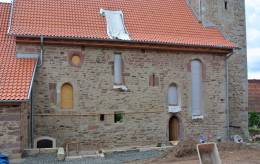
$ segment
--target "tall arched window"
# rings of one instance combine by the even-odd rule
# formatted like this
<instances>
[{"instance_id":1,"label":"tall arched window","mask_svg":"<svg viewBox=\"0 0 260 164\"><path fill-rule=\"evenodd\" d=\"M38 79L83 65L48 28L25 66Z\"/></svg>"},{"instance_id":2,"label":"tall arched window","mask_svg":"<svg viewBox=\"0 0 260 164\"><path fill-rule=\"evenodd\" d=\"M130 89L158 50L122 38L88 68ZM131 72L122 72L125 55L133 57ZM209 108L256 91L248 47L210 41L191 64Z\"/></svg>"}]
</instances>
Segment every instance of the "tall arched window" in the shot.
<instances>
[{"instance_id":1,"label":"tall arched window","mask_svg":"<svg viewBox=\"0 0 260 164\"><path fill-rule=\"evenodd\" d=\"M61 108L64 109L72 109L73 107L73 88L71 84L67 83L66 83L62 85L61 90Z\"/></svg>"},{"instance_id":2,"label":"tall arched window","mask_svg":"<svg viewBox=\"0 0 260 164\"><path fill-rule=\"evenodd\" d=\"M168 93L168 106L178 106L178 95L177 86L176 84L172 84L169 86Z\"/></svg>"},{"instance_id":3,"label":"tall arched window","mask_svg":"<svg viewBox=\"0 0 260 164\"><path fill-rule=\"evenodd\" d=\"M197 60L193 60L192 62L191 60L191 65L192 83L192 116L202 116L202 99L203 101L202 92L202 65L201 61Z\"/></svg>"},{"instance_id":4,"label":"tall arched window","mask_svg":"<svg viewBox=\"0 0 260 164\"><path fill-rule=\"evenodd\" d=\"M114 83L117 85L122 85L122 61L121 54L119 53L115 53L114 60Z\"/></svg>"}]
</instances>

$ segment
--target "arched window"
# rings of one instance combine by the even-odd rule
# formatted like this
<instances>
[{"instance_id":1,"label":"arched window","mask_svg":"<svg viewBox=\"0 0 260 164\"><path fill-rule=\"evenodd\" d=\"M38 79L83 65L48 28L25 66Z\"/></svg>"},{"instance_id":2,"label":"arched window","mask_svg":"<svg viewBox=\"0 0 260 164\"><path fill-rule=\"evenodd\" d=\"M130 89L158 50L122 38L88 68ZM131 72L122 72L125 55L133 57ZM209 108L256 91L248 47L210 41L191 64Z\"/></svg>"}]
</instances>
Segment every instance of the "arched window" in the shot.
<instances>
[{"instance_id":1,"label":"arched window","mask_svg":"<svg viewBox=\"0 0 260 164\"><path fill-rule=\"evenodd\" d=\"M172 84L169 86L168 93L168 106L178 106L178 95L177 86L176 84Z\"/></svg>"},{"instance_id":2,"label":"arched window","mask_svg":"<svg viewBox=\"0 0 260 164\"><path fill-rule=\"evenodd\" d=\"M67 83L66 83L62 85L61 90L61 108L64 109L72 109L73 107L73 88L71 84Z\"/></svg>"},{"instance_id":3,"label":"arched window","mask_svg":"<svg viewBox=\"0 0 260 164\"><path fill-rule=\"evenodd\" d=\"M192 83L192 116L202 116L202 99L203 101L202 94L202 65L201 61L197 60L193 60L192 62L191 60L191 65Z\"/></svg>"}]
</instances>

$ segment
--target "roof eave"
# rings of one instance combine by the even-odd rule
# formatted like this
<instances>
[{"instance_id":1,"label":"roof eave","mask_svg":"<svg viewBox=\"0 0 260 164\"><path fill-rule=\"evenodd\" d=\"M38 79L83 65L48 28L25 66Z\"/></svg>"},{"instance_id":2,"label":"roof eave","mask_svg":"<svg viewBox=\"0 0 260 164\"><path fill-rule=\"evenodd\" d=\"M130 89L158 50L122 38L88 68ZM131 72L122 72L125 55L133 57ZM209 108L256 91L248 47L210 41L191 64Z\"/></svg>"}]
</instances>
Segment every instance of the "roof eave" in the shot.
<instances>
[{"instance_id":1,"label":"roof eave","mask_svg":"<svg viewBox=\"0 0 260 164\"><path fill-rule=\"evenodd\" d=\"M185 44L181 44L165 42L146 41L128 40L120 40L100 38L82 37L75 37L67 36L69 37L63 36L58 36L40 35L36 35L22 34L18 34L12 33L12 35L14 35L18 38L39 39L37 38L44 37L45 41L47 39L58 39L69 40L88 41L92 41L103 42L122 43L126 43L133 44L131 43L142 44L160 45L163 46L180 46L194 48L212 48L221 50L227 50L228 52L232 52L234 48L239 48L236 46L225 46L219 45L215 46L205 45L199 45Z\"/></svg>"},{"instance_id":2,"label":"roof eave","mask_svg":"<svg viewBox=\"0 0 260 164\"><path fill-rule=\"evenodd\" d=\"M29 102L29 99L12 99L8 100L2 99L1 101L0 99L0 103L22 103Z\"/></svg>"}]
</instances>

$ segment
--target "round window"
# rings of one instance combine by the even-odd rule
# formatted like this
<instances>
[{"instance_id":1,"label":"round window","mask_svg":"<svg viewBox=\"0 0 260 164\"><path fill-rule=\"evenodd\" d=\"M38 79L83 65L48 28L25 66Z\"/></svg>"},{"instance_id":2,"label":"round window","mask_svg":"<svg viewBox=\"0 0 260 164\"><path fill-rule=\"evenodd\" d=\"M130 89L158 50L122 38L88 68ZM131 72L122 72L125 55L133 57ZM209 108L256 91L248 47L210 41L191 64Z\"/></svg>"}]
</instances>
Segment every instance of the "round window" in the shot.
<instances>
[{"instance_id":1,"label":"round window","mask_svg":"<svg viewBox=\"0 0 260 164\"><path fill-rule=\"evenodd\" d=\"M76 66L80 65L81 61L81 59L79 55L73 55L71 59L71 63Z\"/></svg>"}]
</instances>

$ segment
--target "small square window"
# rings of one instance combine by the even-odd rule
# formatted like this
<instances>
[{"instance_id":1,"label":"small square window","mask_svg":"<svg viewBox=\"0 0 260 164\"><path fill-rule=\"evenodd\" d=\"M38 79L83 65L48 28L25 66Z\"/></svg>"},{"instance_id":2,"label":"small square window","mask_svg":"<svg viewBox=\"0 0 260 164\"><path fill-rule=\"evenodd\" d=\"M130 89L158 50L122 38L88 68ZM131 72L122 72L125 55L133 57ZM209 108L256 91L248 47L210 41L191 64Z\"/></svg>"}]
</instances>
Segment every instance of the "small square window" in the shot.
<instances>
[{"instance_id":1,"label":"small square window","mask_svg":"<svg viewBox=\"0 0 260 164\"><path fill-rule=\"evenodd\" d=\"M115 123L119 123L123 122L123 116L124 116L123 112L115 112L114 115L114 121Z\"/></svg>"},{"instance_id":2,"label":"small square window","mask_svg":"<svg viewBox=\"0 0 260 164\"><path fill-rule=\"evenodd\" d=\"M100 121L104 121L105 119L105 115L104 114L100 114Z\"/></svg>"}]
</instances>

